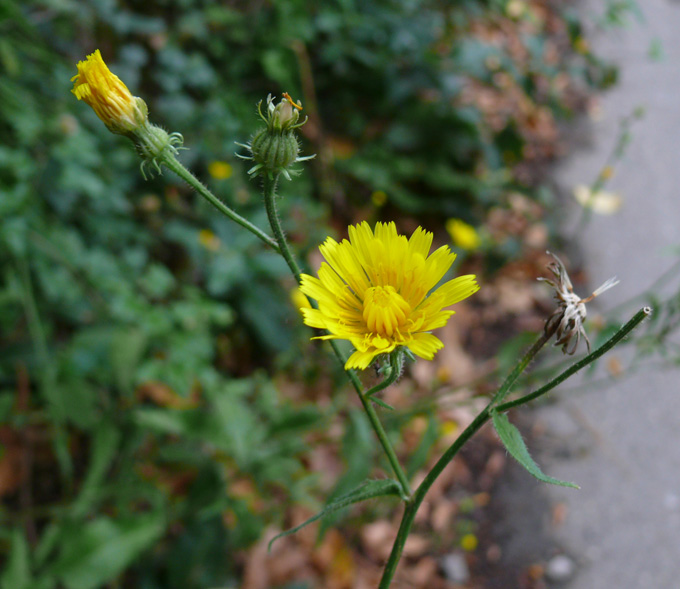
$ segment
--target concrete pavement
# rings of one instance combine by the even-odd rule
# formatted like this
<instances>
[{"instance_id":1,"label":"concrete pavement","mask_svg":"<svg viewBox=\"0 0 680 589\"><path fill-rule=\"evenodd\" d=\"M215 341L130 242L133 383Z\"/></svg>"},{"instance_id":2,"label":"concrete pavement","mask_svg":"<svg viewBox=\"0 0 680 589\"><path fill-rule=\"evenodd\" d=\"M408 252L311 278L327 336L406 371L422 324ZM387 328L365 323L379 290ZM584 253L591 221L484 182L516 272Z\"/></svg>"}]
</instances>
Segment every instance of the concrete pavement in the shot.
<instances>
[{"instance_id":1,"label":"concrete pavement","mask_svg":"<svg viewBox=\"0 0 680 589\"><path fill-rule=\"evenodd\" d=\"M665 371L649 368L601 391L596 385L574 394L555 394L559 402L538 409L533 414L546 433L534 439L534 451L546 474L579 483L581 491L546 486L542 488L552 506L562 504L567 517L561 525L546 524L545 530L558 548L576 560L576 574L567 586L571 589L680 589L680 370ZM607 188L623 194L624 204L620 212L610 216L594 216L576 245L594 288L616 273L622 282L596 301L603 312L645 290L675 260L667 251L680 243L680 2L668 0L647 0L639 2L647 22L593 36L596 53L620 64L620 83L601 98L601 119L591 124L589 144L580 145L556 173L557 183L568 193L575 184L589 184L604 164L618 134L620 119L642 105L646 116L633 127L631 143ZM660 40L664 55L661 61L650 60L649 49L655 39ZM588 0L582 5L583 14L603 12L602 2ZM573 228L568 221L565 231L569 233Z\"/></svg>"}]
</instances>

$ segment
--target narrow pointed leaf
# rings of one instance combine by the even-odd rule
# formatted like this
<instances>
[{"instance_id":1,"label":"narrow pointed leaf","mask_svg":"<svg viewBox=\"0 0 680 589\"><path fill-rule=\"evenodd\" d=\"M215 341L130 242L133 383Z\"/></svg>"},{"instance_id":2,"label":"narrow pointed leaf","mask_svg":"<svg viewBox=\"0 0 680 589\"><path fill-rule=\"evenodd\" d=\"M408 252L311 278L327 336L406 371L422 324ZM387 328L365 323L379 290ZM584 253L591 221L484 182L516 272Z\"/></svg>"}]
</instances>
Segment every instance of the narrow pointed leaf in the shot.
<instances>
[{"instance_id":1,"label":"narrow pointed leaf","mask_svg":"<svg viewBox=\"0 0 680 589\"><path fill-rule=\"evenodd\" d=\"M559 480L544 474L530 455L525 443L519 431L509 420L506 414L500 413L493 411L492 416L493 424L501 440L508 451L527 471L540 481L551 484L579 489L580 487L576 484Z\"/></svg>"},{"instance_id":2,"label":"narrow pointed leaf","mask_svg":"<svg viewBox=\"0 0 680 589\"><path fill-rule=\"evenodd\" d=\"M387 403L376 397L371 396L369 399L381 407L385 409L394 411L394 407L393 407Z\"/></svg>"},{"instance_id":3,"label":"narrow pointed leaf","mask_svg":"<svg viewBox=\"0 0 680 589\"><path fill-rule=\"evenodd\" d=\"M319 519L324 516L355 503L381 496L386 496L391 495L401 497L402 493L402 488L398 481L390 479L384 479L380 480L373 480L367 481L357 488L331 502L321 511L298 526L277 535L269 542L268 549L271 549L272 544L278 539L293 534L309 524Z\"/></svg>"}]
</instances>

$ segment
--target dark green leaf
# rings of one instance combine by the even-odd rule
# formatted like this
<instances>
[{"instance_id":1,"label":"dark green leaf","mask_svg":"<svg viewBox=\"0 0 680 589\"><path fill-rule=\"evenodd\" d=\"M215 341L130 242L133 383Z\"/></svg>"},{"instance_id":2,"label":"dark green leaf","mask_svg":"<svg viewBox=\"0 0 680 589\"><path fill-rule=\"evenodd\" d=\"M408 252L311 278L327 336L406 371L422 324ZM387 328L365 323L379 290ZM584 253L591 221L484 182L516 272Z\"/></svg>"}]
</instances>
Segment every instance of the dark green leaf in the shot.
<instances>
[{"instance_id":1,"label":"dark green leaf","mask_svg":"<svg viewBox=\"0 0 680 589\"><path fill-rule=\"evenodd\" d=\"M105 422L96 429L93 436L91 453L90 466L78 497L73 506L73 516L77 518L85 516L94 503L99 489L104 480L119 443L121 434L111 422Z\"/></svg>"},{"instance_id":2,"label":"dark green leaf","mask_svg":"<svg viewBox=\"0 0 680 589\"><path fill-rule=\"evenodd\" d=\"M573 483L562 481L546 475L542 472L530 455L518 429L510 422L506 414L493 412L492 415L494 426L501 440L508 451L529 473L539 480L551 484L579 489L579 487Z\"/></svg>"},{"instance_id":3,"label":"dark green leaf","mask_svg":"<svg viewBox=\"0 0 680 589\"><path fill-rule=\"evenodd\" d=\"M11 542L11 550L1 578L1 585L2 589L29 589L33 586L30 570L29 547L23 532L19 528L15 528L12 533Z\"/></svg>"},{"instance_id":4,"label":"dark green leaf","mask_svg":"<svg viewBox=\"0 0 680 589\"><path fill-rule=\"evenodd\" d=\"M161 513L153 513L125 521L114 521L105 517L94 520L82 526L71 528L62 540L62 552L50 572L62 581L68 589L93 589L101 586L110 581L128 566L156 541L165 530L165 522Z\"/></svg>"},{"instance_id":5,"label":"dark green leaf","mask_svg":"<svg viewBox=\"0 0 680 589\"><path fill-rule=\"evenodd\" d=\"M338 498L330 503L321 511L298 526L277 535L269 542L268 548L270 549L273 542L280 538L293 534L309 524L319 519L324 516L355 503L375 498L381 496L399 496L403 495L401 486L397 481L390 479L367 481L359 487L347 494Z\"/></svg>"}]
</instances>

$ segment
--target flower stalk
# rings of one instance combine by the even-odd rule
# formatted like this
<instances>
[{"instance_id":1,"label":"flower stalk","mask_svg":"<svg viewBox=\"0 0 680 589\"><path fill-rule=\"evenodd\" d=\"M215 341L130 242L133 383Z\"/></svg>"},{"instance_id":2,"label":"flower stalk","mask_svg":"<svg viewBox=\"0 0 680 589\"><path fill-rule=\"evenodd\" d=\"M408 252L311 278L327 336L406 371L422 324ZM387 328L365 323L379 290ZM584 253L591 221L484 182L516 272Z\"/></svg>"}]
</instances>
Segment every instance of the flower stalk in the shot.
<instances>
[{"instance_id":1,"label":"flower stalk","mask_svg":"<svg viewBox=\"0 0 680 589\"><path fill-rule=\"evenodd\" d=\"M224 203L216 196L185 167L173 155L168 155L161 161L164 165L182 179L207 201L220 212L239 225L252 233L264 243L274 249L277 253L281 253L279 246L276 240L261 229L243 217L239 215Z\"/></svg>"},{"instance_id":2,"label":"flower stalk","mask_svg":"<svg viewBox=\"0 0 680 589\"><path fill-rule=\"evenodd\" d=\"M415 519L417 512L427 493L446 466L450 463L465 444L491 417L492 411L500 412L523 405L544 395L574 374L587 366L618 344L651 314L651 309L646 307L641 309L623 326L601 346L558 376L549 383L532 393L510 402L494 407L497 399L504 396L497 393L489 403L451 445L428 473L423 481L413 494L410 501L406 505L402 519L391 553L385 566L378 589L388 589L394 576L407 539ZM506 392L526 368L531 361L549 340L544 333L519 362L499 390L505 388Z\"/></svg>"},{"instance_id":3,"label":"flower stalk","mask_svg":"<svg viewBox=\"0 0 680 589\"><path fill-rule=\"evenodd\" d=\"M346 373L360 400L373 429L402 488L402 495L404 499L411 495L410 484L376 412L371 403L369 394L364 393L363 387L354 370L347 370ZM278 244L279 251L299 285L301 281L301 271L291 251L282 228L275 203L278 176L270 177L263 175L263 194L265 207L272 230ZM396 380L399 374L393 370L382 383L370 390L370 394L377 392L376 388L384 388ZM331 346L340 363L345 367L346 361L337 343L331 339ZM310 302L315 305L314 301Z\"/></svg>"},{"instance_id":4,"label":"flower stalk","mask_svg":"<svg viewBox=\"0 0 680 589\"><path fill-rule=\"evenodd\" d=\"M149 122L147 105L141 98L133 96L123 82L108 69L98 50L77 65L79 73L72 78L74 96L90 105L111 132L131 138L142 160L141 171L161 173L162 164L180 177L221 213L255 235L283 257L302 292L309 298L311 307L301 309L307 326L326 330L318 339L328 339L357 395L397 479L404 508L401 523L379 585L380 589L389 589L417 513L432 485L461 449L490 418L512 454L512 443L502 437L513 426L501 413L538 399L617 345L652 312L648 307L641 309L606 342L592 353L584 327L586 303L617 283L614 277L584 299L576 295L564 266L557 256L549 268L555 278L546 281L554 288L558 307L547 321L543 333L525 353L484 408L437 461L414 492L373 404L390 407L375 396L397 381L402 374L405 356L431 359L444 344L430 332L445 325L453 312L448 308L479 290L475 276L460 276L438 286L456 258L446 245L430 254L432 234L419 227L410 238L397 234L395 223L378 223L373 230L365 222L349 228L349 239L339 243L330 238L319 248L326 259L316 277L303 274L288 244L276 207L276 190L279 177L298 173L291 166L315 156L301 157L296 130L306 122L300 120L301 104L294 102L286 92L278 103L269 95L263 112L261 102L257 109L265 125L243 146L250 155L238 156L255 162L248 175L261 177L265 207L273 237L229 208L176 159L183 141L180 133L169 133ZM573 354L582 336L588 344L588 355L533 392L511 401L504 401L526 368L553 337L564 353ZM365 369L375 362L383 364L379 371L382 381L366 391L354 369ZM45 363L44 342L35 318L35 308L28 306L29 327L34 327L36 346ZM336 339L348 339L356 349L349 358L345 358ZM534 471L529 472L547 482L557 481ZM450 230L467 230L463 223L451 224ZM397 493L397 483L389 479L393 494Z\"/></svg>"},{"instance_id":5,"label":"flower stalk","mask_svg":"<svg viewBox=\"0 0 680 589\"><path fill-rule=\"evenodd\" d=\"M103 60L100 51L96 51L77 64L78 72L71 80L75 83L71 93L91 107L112 133L124 135L132 140L142 160L140 168L145 180L148 167L160 174L163 164L187 183L220 212L253 234L280 254L277 241L226 205L177 160L177 156L183 142L182 134L169 132L149 122L147 105L141 98L133 96L127 87L116 75L111 72Z\"/></svg>"}]
</instances>

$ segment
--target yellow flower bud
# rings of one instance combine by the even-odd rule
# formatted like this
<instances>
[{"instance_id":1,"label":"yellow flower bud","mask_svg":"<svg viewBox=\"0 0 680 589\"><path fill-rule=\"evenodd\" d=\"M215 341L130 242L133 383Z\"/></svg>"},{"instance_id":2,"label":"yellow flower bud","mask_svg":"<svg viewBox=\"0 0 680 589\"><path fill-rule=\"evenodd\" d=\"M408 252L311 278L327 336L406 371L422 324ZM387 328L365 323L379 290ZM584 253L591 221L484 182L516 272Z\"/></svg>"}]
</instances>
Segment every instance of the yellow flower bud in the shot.
<instances>
[{"instance_id":1,"label":"yellow flower bud","mask_svg":"<svg viewBox=\"0 0 680 589\"><path fill-rule=\"evenodd\" d=\"M134 97L124 83L108 69L101 56L100 51L97 50L84 61L77 62L78 74L71 79L74 83L72 94L92 107L97 115L111 132L127 136L133 143L142 160L141 171L146 179L148 171L152 176L154 170L161 174L161 163L170 167L182 144L183 139L180 133L169 133L149 122L147 105L140 97Z\"/></svg>"},{"instance_id":2,"label":"yellow flower bud","mask_svg":"<svg viewBox=\"0 0 680 589\"><path fill-rule=\"evenodd\" d=\"M82 100L92 107L97 115L106 125L109 130L115 133L126 135L134 131L147 122L148 118L148 111L143 99L132 96L126 85L115 75L111 72L103 60L98 49L84 60L77 63L78 74L71 79L74 83L72 91L78 100Z\"/></svg>"},{"instance_id":3,"label":"yellow flower bud","mask_svg":"<svg viewBox=\"0 0 680 589\"><path fill-rule=\"evenodd\" d=\"M208 166L208 171L210 175L214 178L218 180L222 180L227 179L231 177L233 172L232 166L228 162L220 161L212 161Z\"/></svg>"}]
</instances>

